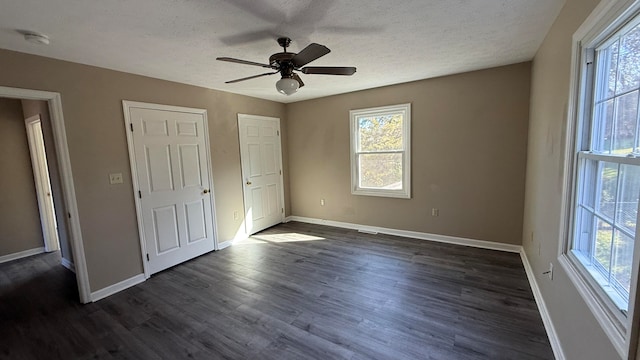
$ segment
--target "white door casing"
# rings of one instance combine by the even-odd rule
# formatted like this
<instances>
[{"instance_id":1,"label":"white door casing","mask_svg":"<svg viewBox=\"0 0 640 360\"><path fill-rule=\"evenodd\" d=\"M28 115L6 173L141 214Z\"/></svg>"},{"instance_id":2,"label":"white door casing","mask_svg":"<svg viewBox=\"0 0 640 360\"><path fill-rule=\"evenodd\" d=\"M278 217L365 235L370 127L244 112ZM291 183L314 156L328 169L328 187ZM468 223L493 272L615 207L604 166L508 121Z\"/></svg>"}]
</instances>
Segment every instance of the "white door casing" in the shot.
<instances>
[{"instance_id":1,"label":"white door casing","mask_svg":"<svg viewBox=\"0 0 640 360\"><path fill-rule=\"evenodd\" d=\"M150 275L216 249L216 244L213 197L206 110L123 101L135 196L144 267L146 278Z\"/></svg>"},{"instance_id":2,"label":"white door casing","mask_svg":"<svg viewBox=\"0 0 640 360\"><path fill-rule=\"evenodd\" d=\"M238 124L241 155L241 163L243 182L245 229L246 233L250 235L264 229L282 222L284 218L284 204L280 126L280 119L254 115L238 114Z\"/></svg>"},{"instance_id":3,"label":"white door casing","mask_svg":"<svg viewBox=\"0 0 640 360\"><path fill-rule=\"evenodd\" d=\"M73 251L73 258L80 302L87 303L92 301L91 289L88 274L76 197L73 174L71 167L65 124L60 93L55 92L8 87L0 86L0 96L15 99L41 100L47 101L53 133L54 144L56 151L62 187L62 197L70 226L68 235L68 239Z\"/></svg>"},{"instance_id":4,"label":"white door casing","mask_svg":"<svg viewBox=\"0 0 640 360\"><path fill-rule=\"evenodd\" d=\"M36 188L36 193L44 241L45 251L50 252L60 250L59 239L57 229L57 225L51 187L48 167L40 116L36 115L25 120L28 141L31 160Z\"/></svg>"}]
</instances>

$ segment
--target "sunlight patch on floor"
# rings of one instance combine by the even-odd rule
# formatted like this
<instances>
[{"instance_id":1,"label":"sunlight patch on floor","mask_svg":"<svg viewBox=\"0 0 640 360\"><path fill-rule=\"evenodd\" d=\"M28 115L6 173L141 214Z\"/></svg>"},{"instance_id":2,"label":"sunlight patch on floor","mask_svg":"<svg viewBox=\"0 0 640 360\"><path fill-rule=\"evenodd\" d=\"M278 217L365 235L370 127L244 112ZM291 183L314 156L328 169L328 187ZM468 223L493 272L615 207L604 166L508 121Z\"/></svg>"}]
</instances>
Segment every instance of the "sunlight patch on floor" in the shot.
<instances>
[{"instance_id":1,"label":"sunlight patch on floor","mask_svg":"<svg viewBox=\"0 0 640 360\"><path fill-rule=\"evenodd\" d=\"M251 236L247 239L236 242L234 242L234 245L252 244L277 243L298 242L307 241L326 240L325 238L321 237L297 233L283 233L281 234L260 234Z\"/></svg>"}]
</instances>

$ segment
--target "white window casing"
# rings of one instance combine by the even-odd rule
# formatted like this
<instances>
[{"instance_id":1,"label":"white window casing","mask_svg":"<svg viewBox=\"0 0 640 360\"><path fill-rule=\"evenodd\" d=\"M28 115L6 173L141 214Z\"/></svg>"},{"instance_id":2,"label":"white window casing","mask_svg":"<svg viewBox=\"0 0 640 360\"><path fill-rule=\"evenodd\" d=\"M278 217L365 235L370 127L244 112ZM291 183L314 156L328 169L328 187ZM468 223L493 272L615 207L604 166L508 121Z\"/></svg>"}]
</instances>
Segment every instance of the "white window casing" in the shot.
<instances>
[{"instance_id":1,"label":"white window casing","mask_svg":"<svg viewBox=\"0 0 640 360\"><path fill-rule=\"evenodd\" d=\"M607 129L608 137L604 135L602 122L611 119L609 126L615 128L617 119L615 115L605 114L603 108L609 105L613 114L625 92L605 98L601 91L607 91L603 86L603 80L611 81L608 65L603 59L614 42L640 23L640 0L603 0L573 35L572 66L564 163L562 211L563 217L560 230L559 262L610 340L622 358L635 358L638 335L637 287L640 247L635 240L639 238L635 225L637 221L637 208L627 211L624 215L635 214L633 229L627 229L618 217L623 205L620 194L625 185L621 183L629 173L633 174L640 165L640 154L638 150L638 134L627 155L614 146L616 131ZM633 249L631 261L628 289L613 278L618 270L614 270L614 257L619 245L616 236L629 238L633 237ZM596 259L599 251L601 260L605 258L595 246L604 244L609 233L601 234L604 228L610 229L611 239L609 262L603 267ZM613 188L613 201L604 202L603 189L607 180ZM610 215L599 207L611 206ZM640 127L640 122L636 119L636 133ZM595 142L606 138L609 143L605 145L603 141ZM640 114L640 108L636 106L636 112ZM640 92L636 86L633 90Z\"/></svg>"},{"instance_id":2,"label":"white window casing","mask_svg":"<svg viewBox=\"0 0 640 360\"><path fill-rule=\"evenodd\" d=\"M381 107L353 110L350 111L350 131L351 145L350 149L351 167L351 193L355 195L390 197L409 199L411 194L411 104L401 104Z\"/></svg>"}]
</instances>

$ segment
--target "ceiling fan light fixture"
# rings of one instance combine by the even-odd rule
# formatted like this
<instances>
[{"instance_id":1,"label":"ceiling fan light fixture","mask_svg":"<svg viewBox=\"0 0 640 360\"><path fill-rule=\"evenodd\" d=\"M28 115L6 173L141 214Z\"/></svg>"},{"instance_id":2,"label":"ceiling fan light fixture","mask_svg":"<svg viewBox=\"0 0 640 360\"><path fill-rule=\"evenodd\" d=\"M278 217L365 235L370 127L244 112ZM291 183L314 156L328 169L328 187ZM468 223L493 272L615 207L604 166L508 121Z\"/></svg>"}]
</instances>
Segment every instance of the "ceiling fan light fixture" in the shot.
<instances>
[{"instance_id":1,"label":"ceiling fan light fixture","mask_svg":"<svg viewBox=\"0 0 640 360\"><path fill-rule=\"evenodd\" d=\"M284 77L286 78L282 78L276 82L276 89L281 93L288 96L297 92L299 85L298 81L292 78L288 78Z\"/></svg>"}]
</instances>

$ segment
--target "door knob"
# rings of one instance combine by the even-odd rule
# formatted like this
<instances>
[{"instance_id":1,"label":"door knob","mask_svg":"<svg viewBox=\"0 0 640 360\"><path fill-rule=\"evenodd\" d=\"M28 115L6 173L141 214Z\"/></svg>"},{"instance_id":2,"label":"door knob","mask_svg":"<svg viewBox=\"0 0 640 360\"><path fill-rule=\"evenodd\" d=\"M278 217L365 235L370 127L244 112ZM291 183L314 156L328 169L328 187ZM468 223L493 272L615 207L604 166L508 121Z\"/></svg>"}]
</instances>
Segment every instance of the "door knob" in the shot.
<instances>
[{"instance_id":1,"label":"door knob","mask_svg":"<svg viewBox=\"0 0 640 360\"><path fill-rule=\"evenodd\" d=\"M209 193L209 190L208 189L204 189L203 192L205 194Z\"/></svg>"},{"instance_id":2,"label":"door knob","mask_svg":"<svg viewBox=\"0 0 640 360\"><path fill-rule=\"evenodd\" d=\"M251 181L247 181L246 184L246 185L250 185L253 183Z\"/></svg>"}]
</instances>

